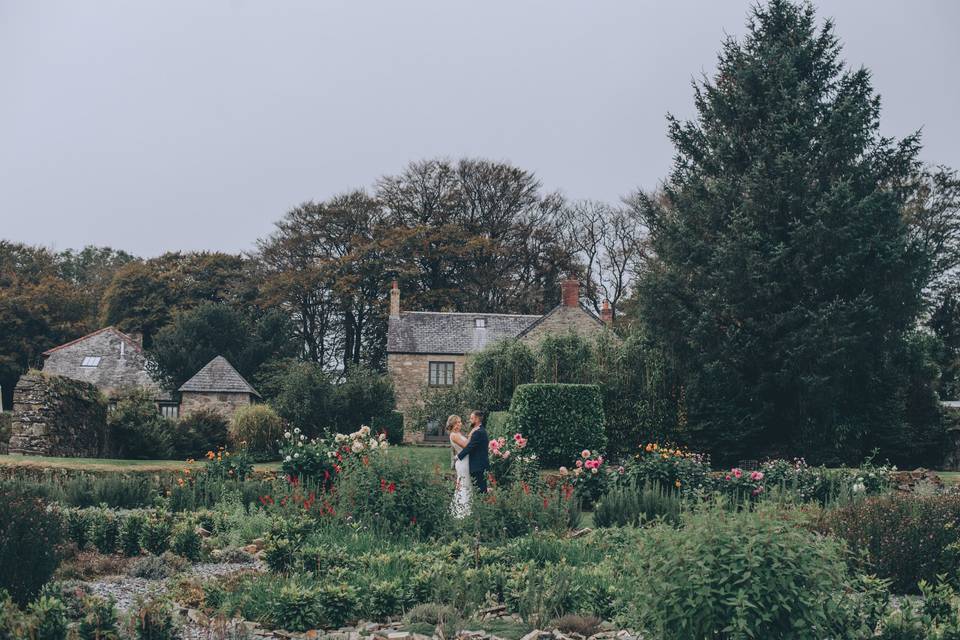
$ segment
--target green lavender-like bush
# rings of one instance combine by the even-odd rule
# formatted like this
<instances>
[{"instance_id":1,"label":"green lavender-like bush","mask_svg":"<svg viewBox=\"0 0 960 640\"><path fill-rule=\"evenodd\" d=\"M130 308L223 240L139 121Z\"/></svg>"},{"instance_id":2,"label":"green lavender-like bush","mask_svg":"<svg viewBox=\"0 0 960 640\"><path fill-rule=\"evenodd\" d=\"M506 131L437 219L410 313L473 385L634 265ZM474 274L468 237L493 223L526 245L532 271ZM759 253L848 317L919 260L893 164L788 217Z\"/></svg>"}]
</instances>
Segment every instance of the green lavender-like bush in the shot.
<instances>
[{"instance_id":1,"label":"green lavender-like bush","mask_svg":"<svg viewBox=\"0 0 960 640\"><path fill-rule=\"evenodd\" d=\"M631 595L624 599L619 622L666 640L727 637L786 638L843 637L861 625L854 615L850 580L844 561L845 551L840 541L811 532L797 513L778 511L767 504L754 510L728 511L717 504L686 515L683 529L663 525L649 528L629 552L621 554L619 561L623 566L622 590Z\"/></svg>"}]
</instances>

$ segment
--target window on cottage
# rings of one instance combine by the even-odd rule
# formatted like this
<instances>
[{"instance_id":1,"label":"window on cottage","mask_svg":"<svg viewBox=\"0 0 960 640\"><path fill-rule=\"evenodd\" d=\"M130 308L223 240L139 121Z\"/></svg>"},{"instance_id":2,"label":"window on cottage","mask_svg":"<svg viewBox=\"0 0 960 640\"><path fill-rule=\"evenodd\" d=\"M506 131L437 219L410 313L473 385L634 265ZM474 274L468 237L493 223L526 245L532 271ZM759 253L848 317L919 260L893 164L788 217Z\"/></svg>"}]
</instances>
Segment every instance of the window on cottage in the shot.
<instances>
[{"instance_id":1,"label":"window on cottage","mask_svg":"<svg viewBox=\"0 0 960 640\"><path fill-rule=\"evenodd\" d=\"M452 362L429 362L428 369L428 381L430 386L437 387L453 386L454 382L454 370L455 364Z\"/></svg>"},{"instance_id":2,"label":"window on cottage","mask_svg":"<svg viewBox=\"0 0 960 640\"><path fill-rule=\"evenodd\" d=\"M229 395L225 393L218 393L217 396L217 400L220 402L228 402L229 400Z\"/></svg>"},{"instance_id":3,"label":"window on cottage","mask_svg":"<svg viewBox=\"0 0 960 640\"><path fill-rule=\"evenodd\" d=\"M161 414L164 418L173 419L179 419L179 405L175 404L160 404L160 410Z\"/></svg>"},{"instance_id":4,"label":"window on cottage","mask_svg":"<svg viewBox=\"0 0 960 640\"><path fill-rule=\"evenodd\" d=\"M89 356L83 358L81 365L83 367L98 367L100 363L102 358L98 356Z\"/></svg>"},{"instance_id":5,"label":"window on cottage","mask_svg":"<svg viewBox=\"0 0 960 640\"><path fill-rule=\"evenodd\" d=\"M475 328L486 328L486 318L476 318L475 321Z\"/></svg>"}]
</instances>

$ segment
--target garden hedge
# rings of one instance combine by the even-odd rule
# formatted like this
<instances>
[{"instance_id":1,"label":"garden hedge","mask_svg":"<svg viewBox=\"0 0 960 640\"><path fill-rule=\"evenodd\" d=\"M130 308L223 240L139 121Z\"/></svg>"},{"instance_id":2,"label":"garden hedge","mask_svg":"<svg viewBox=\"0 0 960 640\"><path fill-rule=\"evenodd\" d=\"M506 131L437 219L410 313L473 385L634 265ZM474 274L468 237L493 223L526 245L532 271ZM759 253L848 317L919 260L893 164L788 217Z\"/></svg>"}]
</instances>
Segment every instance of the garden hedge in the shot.
<instances>
[{"instance_id":1,"label":"garden hedge","mask_svg":"<svg viewBox=\"0 0 960 640\"><path fill-rule=\"evenodd\" d=\"M538 455L543 466L553 467L572 464L581 450L586 449L603 451L606 447L605 420L601 391L598 385L568 384L526 384L517 387L511 404L512 426L526 437L532 450Z\"/></svg>"},{"instance_id":2,"label":"garden hedge","mask_svg":"<svg viewBox=\"0 0 960 640\"><path fill-rule=\"evenodd\" d=\"M385 433L388 441L390 445L398 445L403 444L404 436L404 417L401 412L393 411L385 415L373 418L371 426L375 433Z\"/></svg>"}]
</instances>

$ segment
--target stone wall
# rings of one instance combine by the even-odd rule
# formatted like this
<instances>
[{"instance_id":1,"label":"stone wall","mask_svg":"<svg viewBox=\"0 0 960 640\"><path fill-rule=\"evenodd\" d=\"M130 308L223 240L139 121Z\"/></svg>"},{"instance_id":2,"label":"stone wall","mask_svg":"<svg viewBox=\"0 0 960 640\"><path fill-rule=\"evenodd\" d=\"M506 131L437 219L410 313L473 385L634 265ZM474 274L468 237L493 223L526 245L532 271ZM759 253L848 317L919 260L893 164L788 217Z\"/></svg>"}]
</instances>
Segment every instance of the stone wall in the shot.
<instances>
[{"instance_id":1,"label":"stone wall","mask_svg":"<svg viewBox=\"0 0 960 640\"><path fill-rule=\"evenodd\" d=\"M15 388L9 452L13 454L70 457L99 457L105 444L106 428L106 402L99 390L91 384L63 377L36 372L29 372L20 378Z\"/></svg>"},{"instance_id":2,"label":"stone wall","mask_svg":"<svg viewBox=\"0 0 960 640\"><path fill-rule=\"evenodd\" d=\"M209 409L217 412L230 420L238 410L252 404L251 395L246 393L206 393L185 391L181 393L180 415L185 416L200 409Z\"/></svg>"},{"instance_id":3,"label":"stone wall","mask_svg":"<svg viewBox=\"0 0 960 640\"><path fill-rule=\"evenodd\" d=\"M428 388L429 362L454 362L454 382L459 381L464 372L467 356L461 355L400 354L388 354L387 363L388 372L394 385L397 411L403 413L405 418L404 433L404 440L408 442L418 442L422 440L422 425L413 424L410 418L410 410L419 406L422 394Z\"/></svg>"},{"instance_id":4,"label":"stone wall","mask_svg":"<svg viewBox=\"0 0 960 640\"><path fill-rule=\"evenodd\" d=\"M560 305L547 315L520 340L534 348L547 334L565 334L570 331L585 337L592 338L605 329L604 325L594 316L578 304L574 306Z\"/></svg>"}]
</instances>

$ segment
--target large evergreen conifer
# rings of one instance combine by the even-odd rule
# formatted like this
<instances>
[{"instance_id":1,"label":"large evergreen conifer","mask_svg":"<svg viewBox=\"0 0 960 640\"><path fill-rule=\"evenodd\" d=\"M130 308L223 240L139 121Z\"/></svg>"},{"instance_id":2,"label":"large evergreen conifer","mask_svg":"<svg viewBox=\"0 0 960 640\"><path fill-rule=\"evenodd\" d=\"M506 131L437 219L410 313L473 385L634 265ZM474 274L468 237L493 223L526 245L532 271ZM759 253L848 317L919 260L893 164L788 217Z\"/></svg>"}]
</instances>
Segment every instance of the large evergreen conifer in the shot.
<instances>
[{"instance_id":1,"label":"large evergreen conifer","mask_svg":"<svg viewBox=\"0 0 960 640\"><path fill-rule=\"evenodd\" d=\"M696 118L686 123L671 117L669 135L676 148L675 164L661 198L647 200L645 213L655 257L640 289L642 313L652 335L665 346L686 385L687 438L692 445L708 448L720 461L800 452L819 460L858 459L878 441L893 444L905 418L905 398L896 370L920 307L927 258L910 240L901 212L907 179L917 171L918 136L912 135L896 143L878 133L880 104L866 69L849 70L840 59L841 48L829 20L819 27L812 6L784 0L753 8L745 38L724 42L716 75L695 85Z\"/></svg>"}]
</instances>

